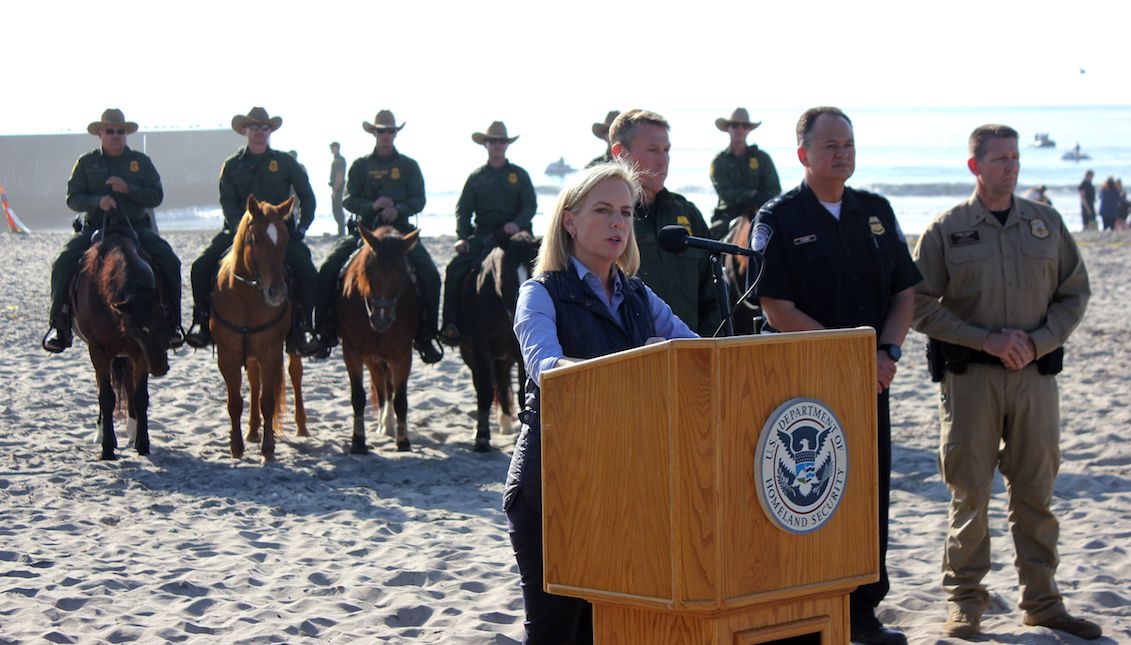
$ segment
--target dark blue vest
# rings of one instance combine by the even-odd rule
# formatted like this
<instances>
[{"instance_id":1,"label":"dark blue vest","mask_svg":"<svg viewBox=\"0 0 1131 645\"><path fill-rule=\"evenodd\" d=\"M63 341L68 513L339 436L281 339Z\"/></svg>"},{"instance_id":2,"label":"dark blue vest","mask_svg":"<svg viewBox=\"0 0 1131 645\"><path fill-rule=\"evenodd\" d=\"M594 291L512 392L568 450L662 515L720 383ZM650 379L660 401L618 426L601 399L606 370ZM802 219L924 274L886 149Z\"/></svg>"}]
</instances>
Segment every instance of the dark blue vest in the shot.
<instances>
[{"instance_id":1,"label":"dark blue vest","mask_svg":"<svg viewBox=\"0 0 1131 645\"><path fill-rule=\"evenodd\" d=\"M566 270L542 274L534 278L545 287L554 303L558 338L565 356L576 358L593 358L644 345L647 339L655 336L655 322L651 315L647 293L642 282L637 278L627 279L621 274L625 298L618 311L624 323L610 313L606 304L577 275L572 268ZM541 512L541 469L540 388L529 378L526 384L525 406L520 416L523 424L512 458L503 495L503 509L508 510L519 489L529 504Z\"/></svg>"}]
</instances>

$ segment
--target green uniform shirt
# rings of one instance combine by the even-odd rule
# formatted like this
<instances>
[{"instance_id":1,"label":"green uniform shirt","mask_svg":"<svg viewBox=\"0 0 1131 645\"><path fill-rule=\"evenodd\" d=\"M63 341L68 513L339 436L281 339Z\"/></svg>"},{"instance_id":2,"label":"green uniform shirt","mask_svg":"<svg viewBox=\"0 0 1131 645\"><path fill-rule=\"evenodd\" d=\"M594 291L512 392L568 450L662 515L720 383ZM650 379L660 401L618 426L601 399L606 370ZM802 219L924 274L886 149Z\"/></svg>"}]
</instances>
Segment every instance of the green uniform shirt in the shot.
<instances>
[{"instance_id":1,"label":"green uniform shirt","mask_svg":"<svg viewBox=\"0 0 1131 645\"><path fill-rule=\"evenodd\" d=\"M264 154L254 155L244 146L225 161L222 168L219 185L220 202L225 220L225 227L235 232L246 210L249 195L254 195L257 200L275 204L281 203L294 194L299 201L301 216L297 221L297 230L304 233L314 220L316 200L305 169L291 155L268 148ZM292 224L297 220L292 216Z\"/></svg>"},{"instance_id":2,"label":"green uniform shirt","mask_svg":"<svg viewBox=\"0 0 1131 645\"><path fill-rule=\"evenodd\" d=\"M634 226L641 261L638 276L662 299L670 306L676 315L701 336L712 337L721 319L717 306L710 262L707 253L698 249L688 249L681 253L670 253L659 248L658 235L664 226L679 224L688 229L692 236L709 237L707 226L696 206L681 196L665 189L656 194L655 200L650 205L636 204Z\"/></svg>"},{"instance_id":3,"label":"green uniform shirt","mask_svg":"<svg viewBox=\"0 0 1131 645\"><path fill-rule=\"evenodd\" d=\"M736 156L728 148L719 153L711 163L710 172L711 181L718 195L718 204L711 220L728 222L738 215L754 216L759 208L767 201L781 193L781 187L777 172L770 156L755 145L749 145L744 155Z\"/></svg>"},{"instance_id":4,"label":"green uniform shirt","mask_svg":"<svg viewBox=\"0 0 1131 645\"><path fill-rule=\"evenodd\" d=\"M116 157L105 155L100 148L85 154L76 161L67 185L66 203L71 209L84 214L83 221L85 225L101 226L103 211L98 204L104 196L111 195L117 198L120 209L134 227L153 228L147 210L157 207L163 201L163 190L158 172L147 155L127 147ZM128 193L114 193L106 182L113 175L122 179L128 184Z\"/></svg>"},{"instance_id":5,"label":"green uniform shirt","mask_svg":"<svg viewBox=\"0 0 1131 645\"><path fill-rule=\"evenodd\" d=\"M596 157L586 164L585 168L587 169L603 163L608 163L612 162L614 158L611 152L607 152L597 157Z\"/></svg>"},{"instance_id":6,"label":"green uniform shirt","mask_svg":"<svg viewBox=\"0 0 1131 645\"><path fill-rule=\"evenodd\" d=\"M536 198L532 182L526 171L508 161L498 170L486 164L472 172L465 184L457 205L457 237L462 240L475 235L492 234L509 222L515 223L520 229L530 230L532 219L536 211Z\"/></svg>"},{"instance_id":7,"label":"green uniform shirt","mask_svg":"<svg viewBox=\"0 0 1131 645\"><path fill-rule=\"evenodd\" d=\"M416 161L401 154L395 148L389 156L379 156L375 152L354 161L349 170L346 188L346 196L343 203L345 208L359 217L362 225L369 230L377 226L377 214L372 207L373 202L380 197L387 197L392 200L397 211L396 220L390 224L403 233L409 232L415 228L408 219L423 210L426 202L424 182L420 168Z\"/></svg>"},{"instance_id":8,"label":"green uniform shirt","mask_svg":"<svg viewBox=\"0 0 1131 645\"><path fill-rule=\"evenodd\" d=\"M337 192L345 187L344 182L346 170L346 160L341 154L335 154L332 163L330 177L328 184L332 189L332 192ZM335 180L340 172L343 176L343 185L339 188L335 187Z\"/></svg>"}]
</instances>

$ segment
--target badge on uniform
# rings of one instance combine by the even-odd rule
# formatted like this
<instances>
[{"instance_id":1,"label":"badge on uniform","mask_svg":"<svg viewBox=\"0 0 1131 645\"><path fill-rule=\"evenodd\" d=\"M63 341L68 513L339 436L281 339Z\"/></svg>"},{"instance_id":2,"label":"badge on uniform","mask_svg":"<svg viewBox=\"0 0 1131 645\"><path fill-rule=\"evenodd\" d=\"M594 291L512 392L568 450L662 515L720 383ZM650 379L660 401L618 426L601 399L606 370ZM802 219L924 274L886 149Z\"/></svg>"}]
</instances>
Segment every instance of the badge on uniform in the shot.
<instances>
[{"instance_id":1,"label":"badge on uniform","mask_svg":"<svg viewBox=\"0 0 1131 645\"><path fill-rule=\"evenodd\" d=\"M400 176L399 167L393 167L391 171L391 178L394 180L399 180Z\"/></svg>"},{"instance_id":2,"label":"badge on uniform","mask_svg":"<svg viewBox=\"0 0 1131 645\"><path fill-rule=\"evenodd\" d=\"M129 166L129 170L132 172L139 172L140 170L139 162L136 160L131 160Z\"/></svg>"},{"instance_id":3,"label":"badge on uniform","mask_svg":"<svg viewBox=\"0 0 1131 645\"><path fill-rule=\"evenodd\" d=\"M773 234L772 228L767 224L763 222L759 222L754 227L752 232L751 249L757 253L764 253Z\"/></svg>"},{"instance_id":4,"label":"badge on uniform","mask_svg":"<svg viewBox=\"0 0 1131 645\"><path fill-rule=\"evenodd\" d=\"M278 164L277 160L272 159L269 163L268 170L273 173L278 171Z\"/></svg>"},{"instance_id":5,"label":"badge on uniform","mask_svg":"<svg viewBox=\"0 0 1131 645\"><path fill-rule=\"evenodd\" d=\"M508 182L512 184L517 184L518 180L517 174L513 172L511 172L508 176Z\"/></svg>"},{"instance_id":6,"label":"badge on uniform","mask_svg":"<svg viewBox=\"0 0 1131 645\"><path fill-rule=\"evenodd\" d=\"M749 169L753 170L757 170L759 167L759 163L757 158L753 157L749 159Z\"/></svg>"},{"instance_id":7,"label":"badge on uniform","mask_svg":"<svg viewBox=\"0 0 1131 645\"><path fill-rule=\"evenodd\" d=\"M1030 230L1033 236L1039 239L1044 239L1048 237L1050 233L1045 223L1040 219L1030 220Z\"/></svg>"},{"instance_id":8,"label":"badge on uniform","mask_svg":"<svg viewBox=\"0 0 1131 645\"><path fill-rule=\"evenodd\" d=\"M685 228L690 235L692 232L691 224L688 217L684 215L679 215L676 219L676 223L681 226Z\"/></svg>"},{"instance_id":9,"label":"badge on uniform","mask_svg":"<svg viewBox=\"0 0 1131 645\"><path fill-rule=\"evenodd\" d=\"M876 216L871 216L868 222L871 233L875 236L879 236L885 234L885 229L880 219Z\"/></svg>"},{"instance_id":10,"label":"badge on uniform","mask_svg":"<svg viewBox=\"0 0 1131 645\"><path fill-rule=\"evenodd\" d=\"M815 234L810 234L808 235L802 236L794 238L793 242L795 246L798 246L814 242L818 239Z\"/></svg>"},{"instance_id":11,"label":"badge on uniform","mask_svg":"<svg viewBox=\"0 0 1131 645\"><path fill-rule=\"evenodd\" d=\"M981 242L979 230L971 230L969 231L959 231L950 234L950 238L951 246L958 247L979 243Z\"/></svg>"}]
</instances>

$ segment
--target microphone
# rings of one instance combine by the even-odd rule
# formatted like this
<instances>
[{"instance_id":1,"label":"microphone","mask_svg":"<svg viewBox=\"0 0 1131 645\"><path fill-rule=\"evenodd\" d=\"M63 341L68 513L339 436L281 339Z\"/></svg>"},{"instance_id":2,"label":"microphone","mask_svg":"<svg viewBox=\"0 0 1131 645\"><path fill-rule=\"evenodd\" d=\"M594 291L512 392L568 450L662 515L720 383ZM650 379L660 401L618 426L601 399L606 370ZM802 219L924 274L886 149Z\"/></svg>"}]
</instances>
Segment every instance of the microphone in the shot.
<instances>
[{"instance_id":1,"label":"microphone","mask_svg":"<svg viewBox=\"0 0 1131 645\"><path fill-rule=\"evenodd\" d=\"M751 249L706 238L691 236L685 227L678 225L670 225L662 228L658 236L659 246L666 251L679 254L689 248L698 248L714 253L724 253L734 255L742 255L750 257L756 257L760 255Z\"/></svg>"}]
</instances>

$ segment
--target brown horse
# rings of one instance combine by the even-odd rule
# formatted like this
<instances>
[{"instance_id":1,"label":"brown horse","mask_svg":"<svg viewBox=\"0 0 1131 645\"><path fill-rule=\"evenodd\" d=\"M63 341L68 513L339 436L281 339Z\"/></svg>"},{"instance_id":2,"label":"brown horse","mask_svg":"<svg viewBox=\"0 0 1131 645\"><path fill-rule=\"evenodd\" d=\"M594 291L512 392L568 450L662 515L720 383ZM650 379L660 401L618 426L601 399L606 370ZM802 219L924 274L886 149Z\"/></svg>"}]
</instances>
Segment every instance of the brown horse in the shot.
<instances>
[{"instance_id":1,"label":"brown horse","mask_svg":"<svg viewBox=\"0 0 1131 645\"><path fill-rule=\"evenodd\" d=\"M747 335L756 333L755 318L762 316L756 298L750 297L740 303L737 301L747 290L747 278L751 264L751 259L743 255L725 254L723 263L730 298L729 307L733 310L732 319L735 335ZM752 221L750 217L743 215L736 218L731 227L721 241L750 249L751 239Z\"/></svg>"},{"instance_id":2,"label":"brown horse","mask_svg":"<svg viewBox=\"0 0 1131 645\"><path fill-rule=\"evenodd\" d=\"M101 446L101 460L115 460L116 438L113 427L113 418L117 396L128 400L129 428L139 455L148 455L150 451L148 428L148 374L159 377L167 373L169 368L166 352L170 331L163 312L159 283L152 267L140 254L136 237L129 228L104 230L101 239L85 252L72 294L71 308L75 313L75 330L87 344L99 391L99 438Z\"/></svg>"},{"instance_id":3,"label":"brown horse","mask_svg":"<svg viewBox=\"0 0 1131 645\"><path fill-rule=\"evenodd\" d=\"M230 449L232 458L241 458L245 449L240 427L243 405L242 390L242 370L247 369L250 396L250 414L247 441L260 442L263 461L274 460L275 432L279 424L284 398L283 353L291 315L285 270L285 251L289 238L288 225L294 200L293 196L279 205L272 205L249 196L246 212L240 223L231 248L220 264L213 292L210 328L217 352L218 367L226 383L228 408L230 419ZM295 398L295 418L299 436L306 436L305 415L301 391L302 363L297 355L291 353L289 367ZM260 415L263 422L263 434L260 440Z\"/></svg>"},{"instance_id":4,"label":"brown horse","mask_svg":"<svg viewBox=\"0 0 1131 645\"><path fill-rule=\"evenodd\" d=\"M407 383L412 364L413 342L418 320L417 294L406 255L418 242L418 229L402 236L395 228L385 226L372 231L358 226L364 243L345 266L343 279L336 300L343 356L350 382L353 413L353 430L350 453L367 453L364 419L366 392L363 370L368 368L374 393L374 401L385 435L395 436L397 451L408 451L411 446L407 433Z\"/></svg>"},{"instance_id":5,"label":"brown horse","mask_svg":"<svg viewBox=\"0 0 1131 645\"><path fill-rule=\"evenodd\" d=\"M460 342L460 355L471 371L477 399L477 427L472 450L478 452L490 451L490 431L489 420L492 404L497 402L499 406L498 422L503 433L511 432L516 414L511 377L513 366L519 366L519 384L525 383L525 371L520 350L513 328L519 286L530 276L533 262L537 255L539 244L528 232L520 231L512 236L500 239L481 264L468 275L460 287L461 318L464 322Z\"/></svg>"}]
</instances>

